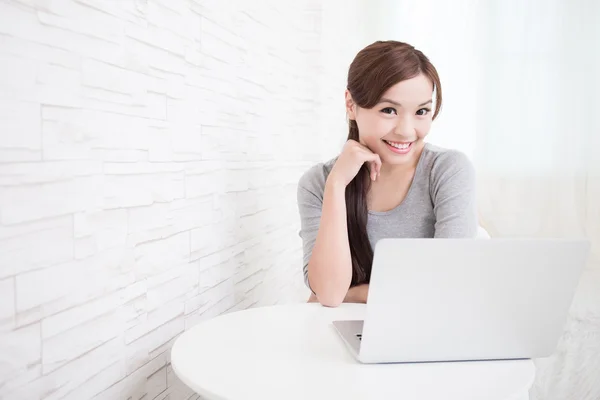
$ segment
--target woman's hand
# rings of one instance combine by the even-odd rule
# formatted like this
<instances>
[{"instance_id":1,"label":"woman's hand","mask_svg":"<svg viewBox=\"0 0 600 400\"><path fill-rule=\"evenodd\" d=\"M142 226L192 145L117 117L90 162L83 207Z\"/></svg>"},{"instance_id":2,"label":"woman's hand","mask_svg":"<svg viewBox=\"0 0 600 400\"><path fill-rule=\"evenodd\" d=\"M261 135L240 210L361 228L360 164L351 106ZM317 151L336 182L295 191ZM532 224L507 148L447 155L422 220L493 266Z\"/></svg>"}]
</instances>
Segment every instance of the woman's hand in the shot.
<instances>
[{"instance_id":1,"label":"woman's hand","mask_svg":"<svg viewBox=\"0 0 600 400\"><path fill-rule=\"evenodd\" d=\"M369 284L360 284L349 289L349 290L344 300L345 303L367 303Z\"/></svg>"},{"instance_id":2,"label":"woman's hand","mask_svg":"<svg viewBox=\"0 0 600 400\"><path fill-rule=\"evenodd\" d=\"M362 284L356 286L349 289L345 297L343 302L348 303L366 303L367 301L369 285L367 284ZM310 303L315 303L319 302L315 294L311 294L307 302Z\"/></svg>"},{"instance_id":3,"label":"woman's hand","mask_svg":"<svg viewBox=\"0 0 600 400\"><path fill-rule=\"evenodd\" d=\"M345 188L358 173L364 163L368 162L371 180L375 181L381 170L381 160L379 156L371 151L365 146L353 140L348 140L330 173L327 181L332 181L343 186Z\"/></svg>"}]
</instances>

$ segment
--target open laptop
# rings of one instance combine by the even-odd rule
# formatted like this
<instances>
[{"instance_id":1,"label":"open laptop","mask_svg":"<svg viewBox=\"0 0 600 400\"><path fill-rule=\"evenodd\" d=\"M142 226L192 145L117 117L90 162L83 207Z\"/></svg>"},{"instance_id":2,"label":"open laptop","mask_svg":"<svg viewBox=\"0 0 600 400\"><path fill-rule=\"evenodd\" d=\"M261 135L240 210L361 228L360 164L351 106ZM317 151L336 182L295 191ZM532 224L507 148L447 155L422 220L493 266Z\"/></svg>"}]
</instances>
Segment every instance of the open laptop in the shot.
<instances>
[{"instance_id":1,"label":"open laptop","mask_svg":"<svg viewBox=\"0 0 600 400\"><path fill-rule=\"evenodd\" d=\"M361 363L379 363L519 359L546 357L554 352L563 331L578 282L589 253L589 242L584 240L546 239L381 239L375 247L373 266L364 321L333 321L334 326L350 350Z\"/></svg>"}]
</instances>

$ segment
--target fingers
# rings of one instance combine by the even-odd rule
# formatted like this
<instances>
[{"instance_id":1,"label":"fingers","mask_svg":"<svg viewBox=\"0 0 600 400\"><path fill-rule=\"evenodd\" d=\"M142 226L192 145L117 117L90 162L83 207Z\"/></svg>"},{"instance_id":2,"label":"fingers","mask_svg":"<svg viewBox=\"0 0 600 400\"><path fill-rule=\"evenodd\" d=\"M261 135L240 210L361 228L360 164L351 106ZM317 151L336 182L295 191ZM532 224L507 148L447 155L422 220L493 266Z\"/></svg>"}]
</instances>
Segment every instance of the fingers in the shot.
<instances>
[{"instance_id":1,"label":"fingers","mask_svg":"<svg viewBox=\"0 0 600 400\"><path fill-rule=\"evenodd\" d=\"M375 162L377 170L377 174L379 177L381 171L382 163L380 156L377 154L375 154L376 157Z\"/></svg>"},{"instance_id":2,"label":"fingers","mask_svg":"<svg viewBox=\"0 0 600 400\"><path fill-rule=\"evenodd\" d=\"M357 149L360 158L363 163L368 163L370 174L370 179L375 182L380 173L382 163L379 155L373 152L365 146L361 146Z\"/></svg>"},{"instance_id":3,"label":"fingers","mask_svg":"<svg viewBox=\"0 0 600 400\"><path fill-rule=\"evenodd\" d=\"M362 163L368 163L368 167L370 172L370 177L372 181L375 181L380 174L382 163L381 159L378 154L374 153L366 146L358 142L352 140L348 140L347 144L350 148L348 149L355 153L356 160Z\"/></svg>"},{"instance_id":4,"label":"fingers","mask_svg":"<svg viewBox=\"0 0 600 400\"><path fill-rule=\"evenodd\" d=\"M378 154L371 153L370 157L369 155L369 160L367 160L369 163L371 180L375 181L380 174L382 162Z\"/></svg>"},{"instance_id":5,"label":"fingers","mask_svg":"<svg viewBox=\"0 0 600 400\"><path fill-rule=\"evenodd\" d=\"M376 165L373 163L369 163L370 175L370 179L373 181L375 181L377 177L378 173L377 172Z\"/></svg>"}]
</instances>

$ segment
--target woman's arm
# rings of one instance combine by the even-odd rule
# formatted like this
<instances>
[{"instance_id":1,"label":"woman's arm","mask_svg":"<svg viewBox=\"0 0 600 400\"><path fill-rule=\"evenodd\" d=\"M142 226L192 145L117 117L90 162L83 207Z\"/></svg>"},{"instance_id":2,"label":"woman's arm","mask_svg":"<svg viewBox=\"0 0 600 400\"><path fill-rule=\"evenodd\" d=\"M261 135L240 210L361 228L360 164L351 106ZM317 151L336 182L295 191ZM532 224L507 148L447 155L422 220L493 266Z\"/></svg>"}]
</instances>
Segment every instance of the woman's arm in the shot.
<instances>
[{"instance_id":1,"label":"woman's arm","mask_svg":"<svg viewBox=\"0 0 600 400\"><path fill-rule=\"evenodd\" d=\"M321 221L310 261L308 267L308 278L312 288L320 302L326 306L337 306L342 302L346 295L352 279L352 266L347 229L345 194L345 184L328 178L324 193Z\"/></svg>"},{"instance_id":2,"label":"woman's arm","mask_svg":"<svg viewBox=\"0 0 600 400\"><path fill-rule=\"evenodd\" d=\"M325 186L318 227L305 271L305 278L316 297L323 305L335 307L341 303L347 294L352 276L352 268L347 229L345 195L345 186L339 185L336 181L330 180ZM307 202L306 198L302 199L302 193L299 192L299 205ZM304 213L301 206L301 215ZM306 230L304 234L310 234Z\"/></svg>"},{"instance_id":3,"label":"woman's arm","mask_svg":"<svg viewBox=\"0 0 600 400\"><path fill-rule=\"evenodd\" d=\"M298 191L298 205L301 218L301 236L303 240L305 266L304 271L305 281L322 305L334 307L343 302L348 293L352 277L352 263L348 237L345 192L347 186L365 163L369 163L371 179L375 180L380 170L381 164L380 158L358 142L349 140L326 178L322 167L311 170L300 179ZM322 196L318 193L320 188Z\"/></svg>"}]
</instances>

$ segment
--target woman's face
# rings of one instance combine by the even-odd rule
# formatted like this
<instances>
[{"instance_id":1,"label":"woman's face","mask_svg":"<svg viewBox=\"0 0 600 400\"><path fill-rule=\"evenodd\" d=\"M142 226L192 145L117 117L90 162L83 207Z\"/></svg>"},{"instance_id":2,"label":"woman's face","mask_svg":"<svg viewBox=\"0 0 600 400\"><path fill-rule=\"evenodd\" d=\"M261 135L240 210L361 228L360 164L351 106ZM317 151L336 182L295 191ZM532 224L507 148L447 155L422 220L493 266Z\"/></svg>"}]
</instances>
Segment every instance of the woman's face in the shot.
<instances>
[{"instance_id":1,"label":"woman's face","mask_svg":"<svg viewBox=\"0 0 600 400\"><path fill-rule=\"evenodd\" d=\"M433 84L425 75L421 74L415 77L398 83L385 92L377 105L370 109L358 107L353 101L348 91L346 93L346 105L349 118L357 121L359 132L360 142L379 155L384 164L397 165L415 165L420 155L424 144L423 140L429 132L432 120L432 104Z\"/></svg>"}]
</instances>

